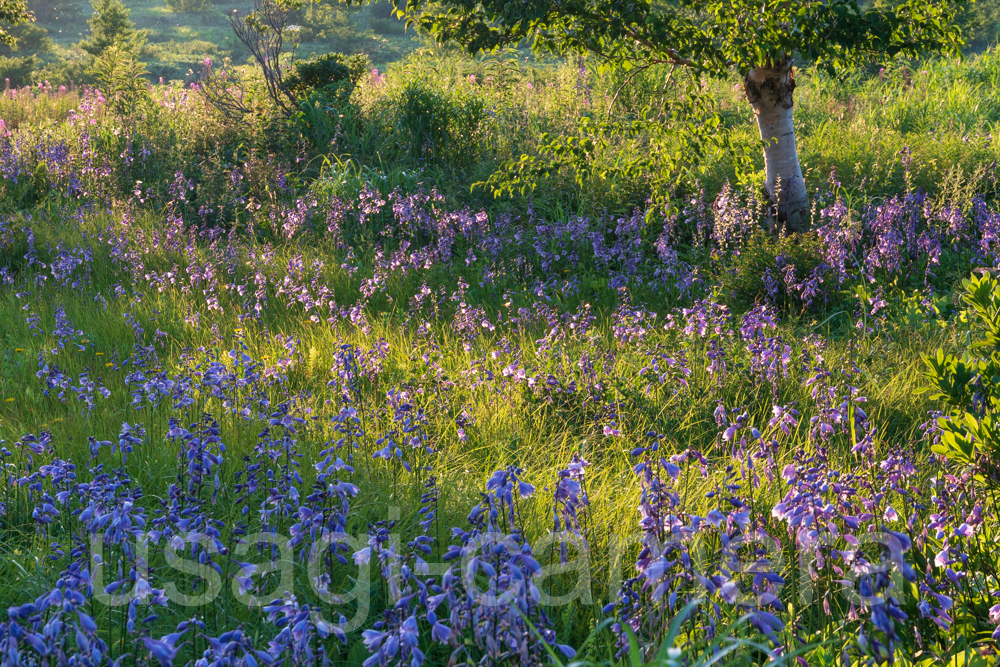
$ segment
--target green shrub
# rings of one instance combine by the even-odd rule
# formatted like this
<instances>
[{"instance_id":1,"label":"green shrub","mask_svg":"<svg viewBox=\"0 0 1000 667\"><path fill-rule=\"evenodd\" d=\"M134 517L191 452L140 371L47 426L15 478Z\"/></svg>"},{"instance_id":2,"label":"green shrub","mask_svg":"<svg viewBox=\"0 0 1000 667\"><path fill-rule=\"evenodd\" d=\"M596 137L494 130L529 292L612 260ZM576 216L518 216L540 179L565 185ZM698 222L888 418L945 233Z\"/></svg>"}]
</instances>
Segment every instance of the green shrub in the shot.
<instances>
[{"instance_id":1,"label":"green shrub","mask_svg":"<svg viewBox=\"0 0 1000 667\"><path fill-rule=\"evenodd\" d=\"M351 106L351 97L357 82L371 69L371 62L365 54L348 56L340 53L329 53L296 63L290 74L285 80L285 85L298 101L298 112L289 119L287 130L292 140L304 139L312 146L326 150L341 133L342 119L346 116L354 119L356 110Z\"/></svg>"},{"instance_id":2,"label":"green shrub","mask_svg":"<svg viewBox=\"0 0 1000 667\"><path fill-rule=\"evenodd\" d=\"M17 54L23 57L44 53L52 50L52 41L49 37L46 29L33 22L17 24L7 31L15 40L14 45L0 44L0 56L10 57Z\"/></svg>"},{"instance_id":3,"label":"green shrub","mask_svg":"<svg viewBox=\"0 0 1000 667\"><path fill-rule=\"evenodd\" d=\"M775 238L762 229L753 233L732 263L731 270L722 278L722 289L741 307L748 307L755 303L764 301L769 296L764 277L770 269L770 276L778 282L776 305L784 311L797 302L790 299L782 279L781 268L790 265L795 266L795 275L800 279L808 274L822 262L822 242L814 232L797 234Z\"/></svg>"},{"instance_id":4,"label":"green shrub","mask_svg":"<svg viewBox=\"0 0 1000 667\"><path fill-rule=\"evenodd\" d=\"M357 31L350 16L359 9L328 2L312 2L304 4L302 8L295 13L293 20L299 24L301 29L299 36L302 43L324 42L335 45L335 48L350 49L364 36Z\"/></svg>"},{"instance_id":5,"label":"green shrub","mask_svg":"<svg viewBox=\"0 0 1000 667\"><path fill-rule=\"evenodd\" d=\"M405 34L406 28L404 21L394 18L386 18L370 17L370 24L372 29L376 34L385 35L400 35Z\"/></svg>"},{"instance_id":6,"label":"green shrub","mask_svg":"<svg viewBox=\"0 0 1000 667\"><path fill-rule=\"evenodd\" d=\"M109 48L118 44L128 51L137 53L142 48L146 41L146 30L137 31L130 17L130 10L119 0L93 0L94 15L88 22L90 27L91 35L89 39L80 41L78 45L82 50L95 57L100 55Z\"/></svg>"},{"instance_id":7,"label":"green shrub","mask_svg":"<svg viewBox=\"0 0 1000 667\"><path fill-rule=\"evenodd\" d=\"M292 93L298 97L306 97L311 91L331 87L340 91L347 89L348 98L356 83L371 70L371 60L364 54L347 55L334 52L295 63L291 73L285 80L285 84Z\"/></svg>"},{"instance_id":8,"label":"green shrub","mask_svg":"<svg viewBox=\"0 0 1000 667\"><path fill-rule=\"evenodd\" d=\"M966 338L966 347L960 354L947 354L940 347L935 354L922 356L926 367L924 376L927 383L918 393L929 392L930 398L944 403L944 415L936 421L940 431L940 441L931 447L935 453L947 457L952 465L972 469L979 479L995 489L1000 483L1000 285L994 276L986 273L963 281L962 303L968 308L960 318L970 324L977 340L972 340L971 332Z\"/></svg>"},{"instance_id":9,"label":"green shrub","mask_svg":"<svg viewBox=\"0 0 1000 667\"><path fill-rule=\"evenodd\" d=\"M369 5L369 16L373 19L390 19L395 18L393 3L381 0Z\"/></svg>"},{"instance_id":10,"label":"green shrub","mask_svg":"<svg viewBox=\"0 0 1000 667\"><path fill-rule=\"evenodd\" d=\"M207 10L212 7L211 0L165 0L165 4L172 12L183 13L199 13Z\"/></svg>"},{"instance_id":11,"label":"green shrub","mask_svg":"<svg viewBox=\"0 0 1000 667\"><path fill-rule=\"evenodd\" d=\"M445 93L419 81L410 81L403 90L396 113L397 128L403 145L411 158L422 160L443 161L458 165L470 164L478 154L478 139L485 114L485 103L473 93L460 90Z\"/></svg>"},{"instance_id":12,"label":"green shrub","mask_svg":"<svg viewBox=\"0 0 1000 667\"><path fill-rule=\"evenodd\" d=\"M89 59L78 58L76 59L61 59L54 63L50 63L37 70L33 76L36 81L50 81L53 85L73 83L91 85L97 81L90 71Z\"/></svg>"},{"instance_id":13,"label":"green shrub","mask_svg":"<svg viewBox=\"0 0 1000 667\"><path fill-rule=\"evenodd\" d=\"M12 57L0 56L0 82L6 79L5 85L9 83L10 87L22 87L33 83L33 72L38 61L33 56L21 57Z\"/></svg>"},{"instance_id":14,"label":"green shrub","mask_svg":"<svg viewBox=\"0 0 1000 667\"><path fill-rule=\"evenodd\" d=\"M25 4L34 16L36 21L47 23L59 22L62 23L72 23L76 22L79 15L78 4L72 0L27 0Z\"/></svg>"},{"instance_id":15,"label":"green shrub","mask_svg":"<svg viewBox=\"0 0 1000 667\"><path fill-rule=\"evenodd\" d=\"M32 84L39 79L35 70L42 62L35 56L52 50L52 42L46 29L34 23L20 23L7 31L16 41L11 45L0 42L0 84L21 87Z\"/></svg>"}]
</instances>

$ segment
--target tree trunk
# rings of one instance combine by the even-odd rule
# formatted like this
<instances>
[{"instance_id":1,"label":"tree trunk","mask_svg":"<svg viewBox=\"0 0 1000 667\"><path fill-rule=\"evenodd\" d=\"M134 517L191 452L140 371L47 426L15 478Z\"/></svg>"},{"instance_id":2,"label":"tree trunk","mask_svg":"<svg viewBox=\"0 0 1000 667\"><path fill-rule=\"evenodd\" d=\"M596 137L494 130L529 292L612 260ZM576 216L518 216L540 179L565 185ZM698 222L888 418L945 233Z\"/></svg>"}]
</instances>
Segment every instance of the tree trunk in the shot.
<instances>
[{"instance_id":1,"label":"tree trunk","mask_svg":"<svg viewBox=\"0 0 1000 667\"><path fill-rule=\"evenodd\" d=\"M755 114L761 138L765 142L764 155L766 174L766 190L777 211L778 223L791 232L806 231L809 225L809 201L797 153L792 116L794 82L791 59L787 57L783 62L751 70L744 78L744 89Z\"/></svg>"}]
</instances>

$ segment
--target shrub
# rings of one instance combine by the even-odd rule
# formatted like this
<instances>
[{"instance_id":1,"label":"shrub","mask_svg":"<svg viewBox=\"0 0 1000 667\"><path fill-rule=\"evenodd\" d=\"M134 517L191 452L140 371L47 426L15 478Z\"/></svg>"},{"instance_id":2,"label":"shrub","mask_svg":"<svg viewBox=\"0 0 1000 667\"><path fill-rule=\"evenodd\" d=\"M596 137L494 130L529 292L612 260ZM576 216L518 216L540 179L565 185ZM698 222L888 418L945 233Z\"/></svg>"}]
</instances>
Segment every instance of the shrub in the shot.
<instances>
[{"instance_id":1,"label":"shrub","mask_svg":"<svg viewBox=\"0 0 1000 667\"><path fill-rule=\"evenodd\" d=\"M376 2L369 6L369 22L373 31L378 34L404 34L406 29L405 21L397 17L394 12L394 8L392 4L388 2Z\"/></svg>"},{"instance_id":2,"label":"shrub","mask_svg":"<svg viewBox=\"0 0 1000 667\"><path fill-rule=\"evenodd\" d=\"M951 464L972 469L979 479L993 488L1000 486L1000 285L995 277L985 273L963 281L962 301L967 308L962 318L971 324L979 340L971 341L971 335L965 338L971 343L961 354L946 354L940 347L935 354L922 356L926 367L924 374L927 384L917 392L930 392L930 398L945 403L945 411L937 421L940 440L932 446L932 452L946 457Z\"/></svg>"},{"instance_id":3,"label":"shrub","mask_svg":"<svg viewBox=\"0 0 1000 667\"><path fill-rule=\"evenodd\" d=\"M0 42L0 56L10 57L18 54L23 57L49 52L52 48L52 41L49 37L46 29L34 23L21 23L6 31L16 40L12 46Z\"/></svg>"},{"instance_id":4,"label":"shrub","mask_svg":"<svg viewBox=\"0 0 1000 667\"><path fill-rule=\"evenodd\" d=\"M371 62L367 55L357 54L350 56L334 52L315 57L295 63L291 74L284 81L290 92L301 97L312 90L334 85L339 87L345 81L352 87L371 70Z\"/></svg>"},{"instance_id":5,"label":"shrub","mask_svg":"<svg viewBox=\"0 0 1000 667\"><path fill-rule=\"evenodd\" d=\"M410 81L403 90L396 115L399 134L410 157L422 160L447 161L457 165L469 164L478 154L477 146L480 127L485 115L485 106L482 100L473 93L463 91L441 92L420 81Z\"/></svg>"},{"instance_id":6,"label":"shrub","mask_svg":"<svg viewBox=\"0 0 1000 667\"><path fill-rule=\"evenodd\" d=\"M327 148L340 133L341 119L346 115L355 116L348 111L356 82L370 70L371 63L366 55L347 56L340 53L330 53L296 63L285 82L289 91L298 101L299 111L291 117L288 129L293 137L304 137L312 146Z\"/></svg>"},{"instance_id":7,"label":"shrub","mask_svg":"<svg viewBox=\"0 0 1000 667\"><path fill-rule=\"evenodd\" d=\"M92 85L96 80L90 71L89 58L76 58L74 59L61 59L54 63L50 63L35 71L33 77L35 81L49 81L54 84L68 84L72 83Z\"/></svg>"},{"instance_id":8,"label":"shrub","mask_svg":"<svg viewBox=\"0 0 1000 667\"><path fill-rule=\"evenodd\" d=\"M114 45L106 50L96 59L91 72L96 78L106 98L108 107L115 115L121 118L135 114L149 98L148 83L144 77L147 73L144 65L136 59L134 55L119 45Z\"/></svg>"},{"instance_id":9,"label":"shrub","mask_svg":"<svg viewBox=\"0 0 1000 667\"><path fill-rule=\"evenodd\" d=\"M23 57L12 57L0 56L0 81L7 80L3 83L12 87L21 87L32 84L32 75L37 62L35 58L31 56Z\"/></svg>"},{"instance_id":10,"label":"shrub","mask_svg":"<svg viewBox=\"0 0 1000 667\"><path fill-rule=\"evenodd\" d=\"M822 242L815 233L802 233L774 238L762 229L752 234L733 262L731 269L722 279L722 288L742 307L748 307L756 303L771 300L781 309L786 310L798 303L788 292L781 272L784 267L795 266L795 275L800 278L809 274L822 262ZM778 289L776 293L769 293L767 281L769 277L777 282L771 290Z\"/></svg>"},{"instance_id":11,"label":"shrub","mask_svg":"<svg viewBox=\"0 0 1000 667\"><path fill-rule=\"evenodd\" d=\"M302 42L310 43L317 42L325 42L335 44L337 48L347 48L356 41L359 35L352 22L350 12L358 10L351 8L345 8L335 3L312 2L306 4L295 13L295 21L300 24L301 31L299 36Z\"/></svg>"},{"instance_id":12,"label":"shrub","mask_svg":"<svg viewBox=\"0 0 1000 667\"><path fill-rule=\"evenodd\" d=\"M165 0L165 4L172 12L183 13L198 13L203 12L211 8L211 0Z\"/></svg>"},{"instance_id":13,"label":"shrub","mask_svg":"<svg viewBox=\"0 0 1000 667\"><path fill-rule=\"evenodd\" d=\"M138 52L146 42L146 31L137 31L130 17L130 10L119 0L95 0L92 4L94 11L93 17L88 21L91 31L91 39L80 41L79 46L82 50L95 57L101 55L106 50L116 44L131 52Z\"/></svg>"}]
</instances>

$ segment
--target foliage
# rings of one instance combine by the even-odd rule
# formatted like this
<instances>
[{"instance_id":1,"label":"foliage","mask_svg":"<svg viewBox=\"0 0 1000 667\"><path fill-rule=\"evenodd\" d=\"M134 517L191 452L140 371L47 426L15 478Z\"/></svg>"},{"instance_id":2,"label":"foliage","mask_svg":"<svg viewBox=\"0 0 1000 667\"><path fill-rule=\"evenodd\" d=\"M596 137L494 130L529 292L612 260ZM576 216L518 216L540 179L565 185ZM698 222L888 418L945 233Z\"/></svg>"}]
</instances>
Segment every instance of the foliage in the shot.
<instances>
[{"instance_id":1,"label":"foliage","mask_svg":"<svg viewBox=\"0 0 1000 667\"><path fill-rule=\"evenodd\" d=\"M449 93L432 88L417 79L408 83L401 93L397 109L397 132L410 157L414 159L444 162L460 165L476 160L480 129L484 122L485 112L485 103L473 93L457 90Z\"/></svg>"},{"instance_id":2,"label":"foliage","mask_svg":"<svg viewBox=\"0 0 1000 667\"><path fill-rule=\"evenodd\" d=\"M958 465L972 467L994 487L1000 484L1000 283L992 272L985 271L964 281L962 301L967 307L963 317L980 337L960 354L947 354L940 348L936 354L924 356L928 387L921 389L930 393L930 399L943 401L947 406L947 412L937 420L941 440L932 449Z\"/></svg>"},{"instance_id":3,"label":"foliage","mask_svg":"<svg viewBox=\"0 0 1000 667\"><path fill-rule=\"evenodd\" d=\"M26 22L14 26L9 32L15 41L11 46L0 42L0 80L4 80L5 86L21 87L33 83L32 77L41 62L37 56L52 50L52 42L45 29L34 23Z\"/></svg>"},{"instance_id":4,"label":"foliage","mask_svg":"<svg viewBox=\"0 0 1000 667\"><path fill-rule=\"evenodd\" d=\"M116 116L123 119L142 112L145 104L149 101L149 87L145 77L147 73L145 66L137 58L133 52L120 43L115 43L106 49L96 57L91 70L104 96L108 109Z\"/></svg>"},{"instance_id":5,"label":"foliage","mask_svg":"<svg viewBox=\"0 0 1000 667\"><path fill-rule=\"evenodd\" d=\"M79 45L82 50L94 57L100 56L108 49L117 45L127 52L138 53L146 42L146 31L137 30L130 17L130 10L119 0L92 0L94 15L88 22L91 32L89 39L82 40Z\"/></svg>"},{"instance_id":6,"label":"foliage","mask_svg":"<svg viewBox=\"0 0 1000 667\"><path fill-rule=\"evenodd\" d=\"M701 93L699 81L686 76L686 87L676 86L670 95L650 95L644 103L627 114L614 113L615 97L610 101L606 118L582 115L577 127L562 135L540 134L537 152L507 162L483 184L496 196L518 192L523 195L546 183L548 179L558 174L568 175L582 188L587 181L600 180L615 184L645 180L644 188L650 192L651 210L666 213L670 207L670 194L683 182L691 183L705 174L700 168L707 153L725 151L738 154L739 149L729 144L711 99ZM609 165L594 159L614 144L628 156ZM585 64L580 64L580 78L585 80L588 74ZM741 172L736 180L745 180ZM617 87L616 98L623 88Z\"/></svg>"},{"instance_id":7,"label":"foliage","mask_svg":"<svg viewBox=\"0 0 1000 667\"><path fill-rule=\"evenodd\" d=\"M39 55L51 51L52 47L52 41L46 29L32 22L26 22L14 26L9 32L10 36L16 41L11 45L0 43L0 56L11 57L16 55L25 56Z\"/></svg>"},{"instance_id":8,"label":"foliage","mask_svg":"<svg viewBox=\"0 0 1000 667\"><path fill-rule=\"evenodd\" d=\"M305 60L297 61L285 82L289 90L298 99L298 111L291 116L283 128L285 136L283 140L291 144L302 138L317 151L336 146L341 137L345 117L349 118L348 123L355 122L359 110L350 101L357 84L371 69L371 63L367 56L360 54L352 56L336 53L331 53Z\"/></svg>"},{"instance_id":9,"label":"foliage","mask_svg":"<svg viewBox=\"0 0 1000 667\"><path fill-rule=\"evenodd\" d=\"M26 6L38 22L49 23L74 24L78 18L79 11L78 4L71 0L27 0Z\"/></svg>"},{"instance_id":10,"label":"foliage","mask_svg":"<svg viewBox=\"0 0 1000 667\"><path fill-rule=\"evenodd\" d=\"M770 301L782 311L796 311L802 307L802 301L796 297L793 287L795 280L785 281L780 268L792 266L798 276L811 274L824 260L822 240L813 232L794 235L781 235L777 237L763 230L757 230L746 240L737 256L733 258L732 267L721 279L720 286L736 305L742 308L750 308L755 303Z\"/></svg>"},{"instance_id":11,"label":"foliage","mask_svg":"<svg viewBox=\"0 0 1000 667\"><path fill-rule=\"evenodd\" d=\"M32 19L27 6L23 0L0 0L0 44L12 45L15 41L14 37L11 33L11 28Z\"/></svg>"},{"instance_id":12,"label":"foliage","mask_svg":"<svg viewBox=\"0 0 1000 667\"><path fill-rule=\"evenodd\" d=\"M960 44L957 32L949 25L955 9L948 2L904 2L890 12L873 9L862 11L854 0L815 1L796 3L774 2L763 4L743 0L735 2L624 3L600 2L591 8L565 7L557 2L493 0L474 5L461 2L443 2L439 11L435 4L416 2L396 3L410 19L442 41L457 41L473 53L532 40L536 47L557 53L592 52L605 59L635 67L656 63L683 65L725 76L732 66L742 75L755 68L778 62L795 53L825 69L853 65L858 55L875 54L882 57L940 49L955 49Z\"/></svg>"},{"instance_id":13,"label":"foliage","mask_svg":"<svg viewBox=\"0 0 1000 667\"><path fill-rule=\"evenodd\" d=\"M326 42L340 49L348 48L358 42L361 36L355 26L353 17L358 11L354 8L349 8L330 0L318 0L309 2L303 2L294 15L294 19L301 27L300 38L302 42Z\"/></svg>"},{"instance_id":14,"label":"foliage","mask_svg":"<svg viewBox=\"0 0 1000 667\"><path fill-rule=\"evenodd\" d=\"M0 79L5 80L5 86L22 87L32 84L32 75L37 65L37 60L32 56L20 57L0 56Z\"/></svg>"},{"instance_id":15,"label":"foliage","mask_svg":"<svg viewBox=\"0 0 1000 667\"><path fill-rule=\"evenodd\" d=\"M1000 28L1000 3L995 0L979 0L958 5L954 23L961 31L962 38L966 47L977 50L981 50L996 44ZM894 10L902 3L898 0L876 0L872 4L878 9Z\"/></svg>"},{"instance_id":16,"label":"foliage","mask_svg":"<svg viewBox=\"0 0 1000 667\"><path fill-rule=\"evenodd\" d=\"M76 85L92 85L96 82L91 72L93 57L88 54L82 57L74 58L62 58L49 62L38 68L32 73L32 80L35 84L46 81L69 88Z\"/></svg>"},{"instance_id":17,"label":"foliage","mask_svg":"<svg viewBox=\"0 0 1000 667\"><path fill-rule=\"evenodd\" d=\"M349 56L339 53L328 53L305 60L297 60L285 81L286 86L293 95L300 97L312 91L332 85L339 88L344 83L348 84L344 89L348 98L355 85L370 72L372 66L369 58L363 54Z\"/></svg>"},{"instance_id":18,"label":"foliage","mask_svg":"<svg viewBox=\"0 0 1000 667\"><path fill-rule=\"evenodd\" d=\"M165 0L166 5L172 12L189 13L197 13L206 11L212 8L212 4L211 0Z\"/></svg>"},{"instance_id":19,"label":"foliage","mask_svg":"<svg viewBox=\"0 0 1000 667\"><path fill-rule=\"evenodd\" d=\"M456 41L470 52L492 51L530 41L537 51L561 54L595 53L602 62L628 70L641 71L660 64L690 68L698 78L704 75L727 77L734 69L743 79L742 88L755 111L766 162L765 184L778 223L792 231L802 231L807 223L808 198L800 167L790 116L795 86L793 63L798 56L829 74L871 56L919 55L927 51L955 51L961 42L957 31L950 23L954 13L950 0L909 0L894 11L861 10L856 0L815 0L793 3L777 0L761 3L750 0L696 0L671 3L605 1L569 6L558 0L491 0L474 4L461 0L440 2L394 2L409 20L443 43ZM568 147L557 145L551 164L531 164L540 158L526 155L527 162L509 166L513 176L561 169L563 155L579 158L591 138L577 136ZM632 128L619 130L627 140ZM717 117L712 117L709 126L722 123Z\"/></svg>"}]
</instances>

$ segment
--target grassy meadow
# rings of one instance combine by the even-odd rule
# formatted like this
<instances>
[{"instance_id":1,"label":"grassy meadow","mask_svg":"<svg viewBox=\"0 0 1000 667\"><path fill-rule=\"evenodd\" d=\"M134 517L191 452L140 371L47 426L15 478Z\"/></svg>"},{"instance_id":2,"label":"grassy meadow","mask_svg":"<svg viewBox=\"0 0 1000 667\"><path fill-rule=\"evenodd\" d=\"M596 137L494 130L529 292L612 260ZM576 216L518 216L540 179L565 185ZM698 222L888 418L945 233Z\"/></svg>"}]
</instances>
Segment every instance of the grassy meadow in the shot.
<instances>
[{"instance_id":1,"label":"grassy meadow","mask_svg":"<svg viewBox=\"0 0 1000 667\"><path fill-rule=\"evenodd\" d=\"M877 65L835 80L805 68L797 72L796 117L799 147L814 205L812 232L791 236L771 234L751 113L736 81L698 81L663 67L632 76L587 61L547 62L512 52L473 60L444 49L422 48L353 82L346 98L306 93L290 118L266 112L233 120L208 103L199 85L154 85L130 108L94 88L8 90L0 98L0 448L5 476L0 517L0 602L11 609L0 631L3 665L373 665L628 664L989 665L996 661L1000 610L993 375L1000 290L992 276L1000 258L997 180L1000 54ZM223 19L207 12L203 25L166 16L146 49L201 39L224 51ZM590 139L582 153L559 152L565 137ZM131 7L149 26L162 12L151 4ZM937 375L922 359L942 350Z\"/></svg>"},{"instance_id":2,"label":"grassy meadow","mask_svg":"<svg viewBox=\"0 0 1000 667\"><path fill-rule=\"evenodd\" d=\"M254 10L253 1L213 2L206 0L130 0L124 3L131 21L146 37L138 55L145 64L151 81L192 83L201 75L205 58L218 62L228 58L241 66L250 61L249 53L233 33L229 16L235 11L245 16ZM89 22L98 8L90 3L54 0L44 3L33 1L30 6L36 21L15 28L13 33L20 41L12 48L0 46L0 80L7 79L9 88L48 82L54 85L95 84L89 55L80 44L94 35ZM366 53L378 67L400 60L422 46L423 41L400 20L391 14L392 5L382 2L361 7L313 2L305 4L292 20L302 24L294 49L296 56L302 58L333 51Z\"/></svg>"}]
</instances>

